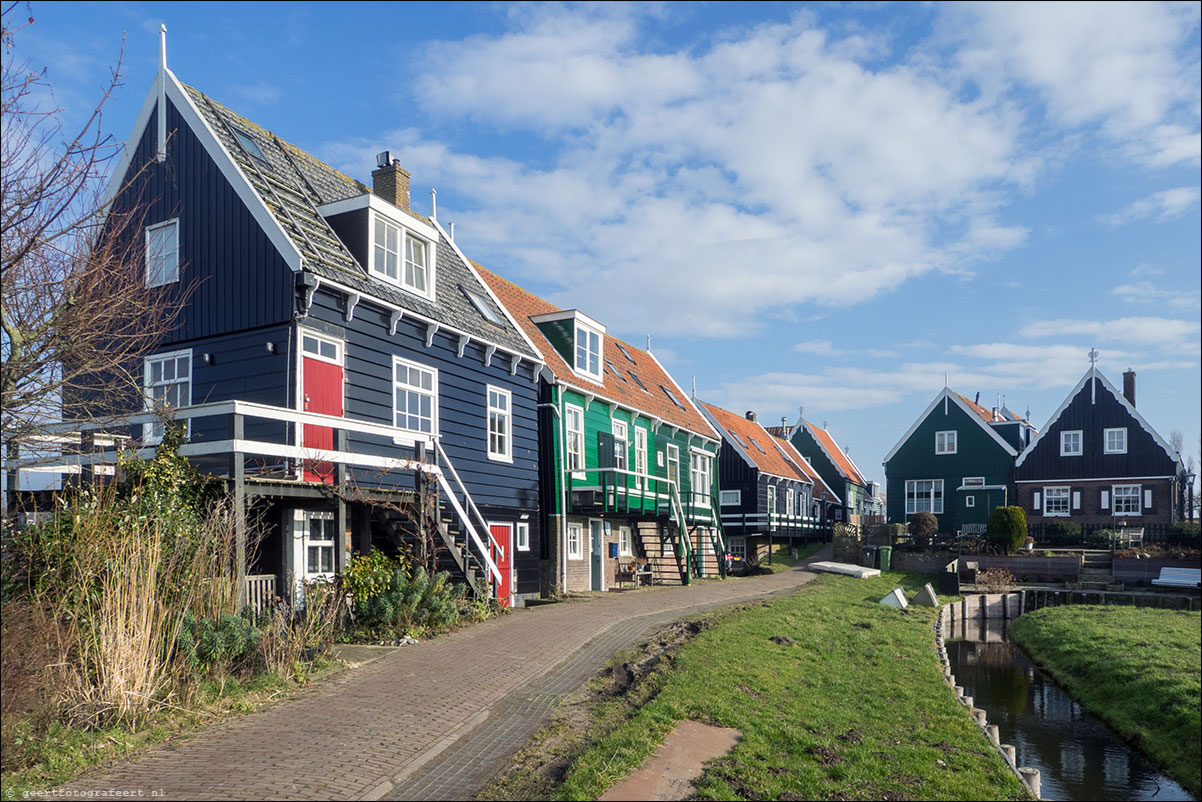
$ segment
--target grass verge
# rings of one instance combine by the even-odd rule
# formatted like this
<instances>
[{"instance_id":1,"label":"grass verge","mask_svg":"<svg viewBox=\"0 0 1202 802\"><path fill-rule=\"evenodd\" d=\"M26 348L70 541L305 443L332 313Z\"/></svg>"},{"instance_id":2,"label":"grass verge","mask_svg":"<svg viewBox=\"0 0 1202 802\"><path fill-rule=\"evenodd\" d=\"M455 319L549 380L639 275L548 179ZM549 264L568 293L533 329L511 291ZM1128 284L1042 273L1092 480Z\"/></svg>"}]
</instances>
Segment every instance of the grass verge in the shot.
<instances>
[{"instance_id":1,"label":"grass verge","mask_svg":"<svg viewBox=\"0 0 1202 802\"><path fill-rule=\"evenodd\" d=\"M306 666L304 677L288 677L267 673L246 680L204 681L198 688L194 699L185 707L161 707L136 729L118 725L89 729L68 726L39 712L5 716L3 768L0 793L3 799L27 798L42 794L79 776L88 770L121 758L127 758L172 739L185 737L220 720L257 711L294 694L315 680L324 678L343 668L340 663L323 659Z\"/></svg>"},{"instance_id":2,"label":"grass verge","mask_svg":"<svg viewBox=\"0 0 1202 802\"><path fill-rule=\"evenodd\" d=\"M772 552L772 561L770 565L766 556L762 557L760 565L761 569L771 573L778 573L792 568L811 557L828 544L817 542L795 547L784 545L774 548ZM794 547L799 555L795 559L792 555Z\"/></svg>"},{"instance_id":3,"label":"grass verge","mask_svg":"<svg viewBox=\"0 0 1202 802\"><path fill-rule=\"evenodd\" d=\"M1068 606L1042 609L1020 617L1011 625L1011 636L1081 704L1146 753L1197 798L1202 790L1202 748L1200 744L1202 683L1202 612L1104 606Z\"/></svg>"},{"instance_id":4,"label":"grass verge","mask_svg":"<svg viewBox=\"0 0 1202 802\"><path fill-rule=\"evenodd\" d=\"M898 583L912 594L930 578L894 574L865 581L825 575L795 595L708 615L686 642L648 658L621 656L584 699L573 701L517 758L516 764L480 795L492 799L535 798L594 799L644 761L681 719L695 719L741 730L742 738L731 754L710 763L695 784L698 799L1024 799L1024 790L945 684L932 645L933 610L918 608L900 611L877 604ZM539 788L521 787L517 777L540 772ZM623 682L649 661L653 664L626 689Z\"/></svg>"}]
</instances>

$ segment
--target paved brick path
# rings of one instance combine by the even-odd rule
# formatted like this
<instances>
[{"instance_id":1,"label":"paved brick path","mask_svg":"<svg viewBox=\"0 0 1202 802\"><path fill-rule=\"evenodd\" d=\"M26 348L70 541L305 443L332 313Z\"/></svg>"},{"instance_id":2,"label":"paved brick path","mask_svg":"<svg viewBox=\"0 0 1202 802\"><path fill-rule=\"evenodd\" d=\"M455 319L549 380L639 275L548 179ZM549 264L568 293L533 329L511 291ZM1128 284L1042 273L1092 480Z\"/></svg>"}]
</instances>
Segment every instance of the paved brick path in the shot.
<instances>
[{"instance_id":1,"label":"paved brick path","mask_svg":"<svg viewBox=\"0 0 1202 802\"><path fill-rule=\"evenodd\" d=\"M598 595L589 599L520 610L432 641L410 646L333 679L265 711L216 725L181 743L154 749L135 762L122 762L59 789L62 796L119 793L169 799L257 799L464 798L486 781L541 723L561 697L580 687L616 651L650 630L696 611L789 591L813 578L811 573L796 568L776 575Z\"/></svg>"}]
</instances>

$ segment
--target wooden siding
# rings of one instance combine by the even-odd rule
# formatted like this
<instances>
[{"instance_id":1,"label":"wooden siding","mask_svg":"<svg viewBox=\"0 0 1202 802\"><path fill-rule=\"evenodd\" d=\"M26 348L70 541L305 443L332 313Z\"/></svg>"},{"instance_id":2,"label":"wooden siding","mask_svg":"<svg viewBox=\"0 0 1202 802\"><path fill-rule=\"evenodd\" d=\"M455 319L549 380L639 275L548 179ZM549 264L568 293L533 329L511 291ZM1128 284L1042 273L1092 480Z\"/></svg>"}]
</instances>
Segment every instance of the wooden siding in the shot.
<instances>
[{"instance_id":1,"label":"wooden siding","mask_svg":"<svg viewBox=\"0 0 1202 802\"><path fill-rule=\"evenodd\" d=\"M363 268L368 269L369 243L373 242L369 228L370 214L369 210L365 208L328 217L327 221L347 249Z\"/></svg>"},{"instance_id":2,"label":"wooden siding","mask_svg":"<svg viewBox=\"0 0 1202 802\"><path fill-rule=\"evenodd\" d=\"M426 326L407 317L399 322L395 336L389 333L390 313L365 299L356 306L352 320L346 321L342 294L318 290L305 327L324 321L324 330L345 339L345 408L347 417L392 423L394 416L392 371L394 355L438 370L438 427L442 445L478 505L527 511L538 510L538 467L537 388L530 378L528 362L516 376L511 376L508 357L496 355L490 367L483 366L485 347L476 342L469 343L462 358L457 356L457 337L437 332L430 348L425 348ZM513 463L487 459L487 384L512 392ZM351 437L355 450L396 449L390 444L367 438ZM355 480L366 486L393 484L395 476L383 478L359 471Z\"/></svg>"},{"instance_id":3,"label":"wooden siding","mask_svg":"<svg viewBox=\"0 0 1202 802\"><path fill-rule=\"evenodd\" d=\"M1091 388L1088 380L1057 420L1048 427L1039 441L1016 469L1016 480L1072 479L1159 476L1176 475L1177 466L1155 440L1105 388L1101 382L1097 382L1096 403L1091 403ZM1106 428L1127 428L1127 452L1123 454L1105 454L1103 438ZM1060 436L1063 431L1082 430L1083 455L1060 457Z\"/></svg>"},{"instance_id":4,"label":"wooden siding","mask_svg":"<svg viewBox=\"0 0 1202 802\"><path fill-rule=\"evenodd\" d=\"M843 508L856 512L855 499L851 497L851 487L856 487L845 479L814 437L802 427L798 427L790 437L790 441L802 456L808 459L813 469L822 479L841 499Z\"/></svg>"},{"instance_id":5,"label":"wooden siding","mask_svg":"<svg viewBox=\"0 0 1202 802\"><path fill-rule=\"evenodd\" d=\"M113 208L125 212L141 200L147 204L144 223L150 225L179 217L180 283L164 288L165 293L192 285L192 294L182 311L178 328L164 343L177 343L285 322L292 316L294 275L207 152L174 107L169 102L167 126L169 133L168 156L164 163L155 163L157 110L153 114L133 154L127 177L128 186L119 196ZM130 233L143 241L143 230Z\"/></svg>"},{"instance_id":6,"label":"wooden siding","mask_svg":"<svg viewBox=\"0 0 1202 802\"><path fill-rule=\"evenodd\" d=\"M945 412L944 404L939 402L886 464L886 509L888 520L904 524L908 519L905 504L905 484L907 480L944 480L944 512L937 515L941 531L954 532L966 523L984 523L993 506L1001 505L1005 495L1000 491L957 491L966 476L983 476L987 485L1010 485L1014 458L956 403L949 398ZM956 454L935 454L936 431L956 431L957 450ZM975 496L974 507L964 506L967 495Z\"/></svg>"}]
</instances>

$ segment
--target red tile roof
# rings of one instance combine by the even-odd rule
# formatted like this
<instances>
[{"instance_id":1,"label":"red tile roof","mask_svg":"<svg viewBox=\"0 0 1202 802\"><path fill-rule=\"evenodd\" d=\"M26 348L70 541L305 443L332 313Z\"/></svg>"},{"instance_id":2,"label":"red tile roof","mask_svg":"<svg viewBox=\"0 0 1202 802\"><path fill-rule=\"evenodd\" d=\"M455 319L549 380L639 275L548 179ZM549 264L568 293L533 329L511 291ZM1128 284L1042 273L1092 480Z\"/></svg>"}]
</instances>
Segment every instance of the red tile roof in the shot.
<instances>
[{"instance_id":1,"label":"red tile roof","mask_svg":"<svg viewBox=\"0 0 1202 802\"><path fill-rule=\"evenodd\" d=\"M603 371L604 385L577 376L530 318L562 310L472 261L481 277L518 323L543 356L548 367L558 379L621 405L638 410L677 426L709 438L719 439L719 435L693 405L689 398L650 354L623 341L608 333L604 337L603 355L606 365ZM673 403L660 386L668 387L683 407ZM643 387L632 380L631 372L636 374Z\"/></svg>"},{"instance_id":2,"label":"red tile roof","mask_svg":"<svg viewBox=\"0 0 1202 802\"><path fill-rule=\"evenodd\" d=\"M853 482L866 487L867 482L850 459L836 443L828 432L812 423L806 422L805 425L814 437L826 451L842 473Z\"/></svg>"},{"instance_id":3,"label":"red tile roof","mask_svg":"<svg viewBox=\"0 0 1202 802\"><path fill-rule=\"evenodd\" d=\"M777 440L768 433L760 424L745 417L715 406L703 403L705 408L725 431L734 437L741 448L750 458L760 471L786 478L807 482L812 481L802 468L795 465L777 446Z\"/></svg>"},{"instance_id":4,"label":"red tile roof","mask_svg":"<svg viewBox=\"0 0 1202 802\"><path fill-rule=\"evenodd\" d=\"M991 423L999 419L994 417L993 413L989 410L959 393L955 393L965 404L969 409L987 423Z\"/></svg>"}]
</instances>

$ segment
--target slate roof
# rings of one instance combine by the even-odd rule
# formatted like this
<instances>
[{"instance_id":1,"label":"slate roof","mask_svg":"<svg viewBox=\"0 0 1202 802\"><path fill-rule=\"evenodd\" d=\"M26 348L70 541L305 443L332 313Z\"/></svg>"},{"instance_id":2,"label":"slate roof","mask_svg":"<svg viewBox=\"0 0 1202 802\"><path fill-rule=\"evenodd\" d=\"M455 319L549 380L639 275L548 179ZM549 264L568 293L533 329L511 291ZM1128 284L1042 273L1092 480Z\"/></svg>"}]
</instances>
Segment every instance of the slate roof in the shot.
<instances>
[{"instance_id":1,"label":"slate roof","mask_svg":"<svg viewBox=\"0 0 1202 802\"><path fill-rule=\"evenodd\" d=\"M477 276L460 256L456 248L440 235L437 245L435 277L436 304L372 277L347 249L318 210L317 206L370 193L370 187L349 177L191 87L184 86L192 102L301 255L304 270L427 319L485 339L513 353L539 358L514 327L489 322L466 296L460 287L472 288L503 319ZM239 141L234 129L248 136L260 150L263 160L253 157ZM412 210L397 210L431 226L431 221Z\"/></svg>"},{"instance_id":2,"label":"slate roof","mask_svg":"<svg viewBox=\"0 0 1202 802\"><path fill-rule=\"evenodd\" d=\"M804 482L812 481L802 468L794 464L772 436L757 422L719 407L702 402L703 406L716 422L718 426L728 434L759 470L777 476Z\"/></svg>"},{"instance_id":3,"label":"slate roof","mask_svg":"<svg viewBox=\"0 0 1202 802\"><path fill-rule=\"evenodd\" d=\"M869 484L860 473L854 464L838 445L827 431L808 422L803 423L818 443L822 446L837 468L848 480L865 487Z\"/></svg>"},{"instance_id":4,"label":"slate roof","mask_svg":"<svg viewBox=\"0 0 1202 802\"><path fill-rule=\"evenodd\" d=\"M473 266L542 353L547 366L559 380L629 408L635 409L673 425L716 440L721 438L682 390L650 354L608 333L604 337L604 385L577 376L530 318L563 310L473 262ZM667 386L684 406L673 404L663 392L661 385ZM637 375L645 390L632 380L631 371Z\"/></svg>"}]
</instances>

